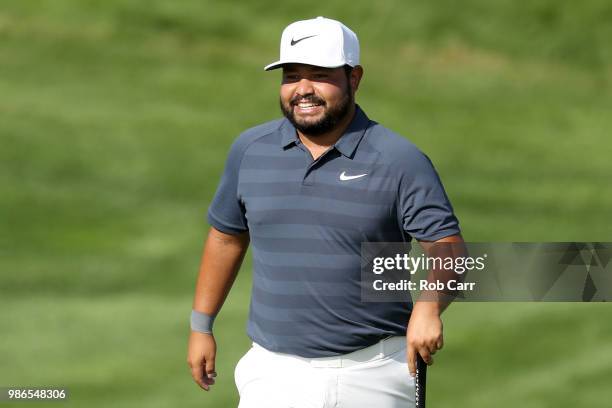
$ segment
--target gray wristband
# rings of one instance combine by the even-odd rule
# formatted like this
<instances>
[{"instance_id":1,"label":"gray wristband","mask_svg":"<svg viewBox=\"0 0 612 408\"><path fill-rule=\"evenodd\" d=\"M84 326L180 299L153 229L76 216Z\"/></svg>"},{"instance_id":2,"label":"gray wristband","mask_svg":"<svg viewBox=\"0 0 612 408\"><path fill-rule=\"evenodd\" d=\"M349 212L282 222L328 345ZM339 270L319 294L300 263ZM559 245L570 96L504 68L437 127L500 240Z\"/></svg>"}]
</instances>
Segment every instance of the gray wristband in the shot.
<instances>
[{"instance_id":1,"label":"gray wristband","mask_svg":"<svg viewBox=\"0 0 612 408\"><path fill-rule=\"evenodd\" d=\"M192 310L191 315L191 330L198 332L212 334L213 323L216 316L211 316L201 312L195 311L197 310Z\"/></svg>"}]
</instances>

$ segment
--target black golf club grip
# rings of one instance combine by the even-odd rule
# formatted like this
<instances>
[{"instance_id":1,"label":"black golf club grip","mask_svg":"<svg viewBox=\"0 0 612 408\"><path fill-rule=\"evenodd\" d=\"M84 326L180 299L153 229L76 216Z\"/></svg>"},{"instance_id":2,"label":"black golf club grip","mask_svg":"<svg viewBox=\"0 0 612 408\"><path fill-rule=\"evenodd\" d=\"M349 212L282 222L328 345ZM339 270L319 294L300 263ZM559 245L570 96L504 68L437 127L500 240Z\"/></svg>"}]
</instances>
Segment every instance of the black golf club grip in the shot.
<instances>
[{"instance_id":1,"label":"black golf club grip","mask_svg":"<svg viewBox=\"0 0 612 408\"><path fill-rule=\"evenodd\" d=\"M415 380L415 404L416 408L425 408L426 400L426 389L427 369L427 365L419 354L417 353L416 375Z\"/></svg>"}]
</instances>

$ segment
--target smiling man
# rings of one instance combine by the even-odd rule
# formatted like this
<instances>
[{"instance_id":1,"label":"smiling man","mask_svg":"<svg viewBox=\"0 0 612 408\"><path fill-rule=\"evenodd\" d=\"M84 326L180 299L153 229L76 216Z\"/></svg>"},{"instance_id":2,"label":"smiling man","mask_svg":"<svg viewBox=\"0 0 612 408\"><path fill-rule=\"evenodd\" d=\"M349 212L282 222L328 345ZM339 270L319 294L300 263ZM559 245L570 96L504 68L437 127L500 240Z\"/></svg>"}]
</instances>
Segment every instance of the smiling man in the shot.
<instances>
[{"instance_id":1,"label":"smiling man","mask_svg":"<svg viewBox=\"0 0 612 408\"><path fill-rule=\"evenodd\" d=\"M354 100L364 71L359 64L359 42L354 32L338 21L320 17L291 24L282 33L280 59L264 69L283 68L279 102L284 118L249 129L238 138L231 148L223 175L208 214L211 227L204 250L193 306L188 358L194 380L207 391L214 382L216 346L211 326L229 291L250 241L253 253L253 286L247 332L254 344L236 366L235 377L241 408L338 407L414 407L414 366L417 353L431 365L433 354L443 346L441 314L448 303L437 301L366 303L361 300L360 251L362 242L399 242L417 239L426 250L435 242L462 242L457 220L438 176L428 158L410 142L368 118Z\"/></svg>"}]
</instances>

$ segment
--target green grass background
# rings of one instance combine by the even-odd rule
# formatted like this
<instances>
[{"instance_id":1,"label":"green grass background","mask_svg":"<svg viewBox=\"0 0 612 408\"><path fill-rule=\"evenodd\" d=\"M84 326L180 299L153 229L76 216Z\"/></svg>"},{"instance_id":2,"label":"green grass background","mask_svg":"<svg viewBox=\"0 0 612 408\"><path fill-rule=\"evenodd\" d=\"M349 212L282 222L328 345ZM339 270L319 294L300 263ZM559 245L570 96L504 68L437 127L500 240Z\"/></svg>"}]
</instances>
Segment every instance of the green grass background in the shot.
<instances>
[{"instance_id":1,"label":"green grass background","mask_svg":"<svg viewBox=\"0 0 612 408\"><path fill-rule=\"evenodd\" d=\"M472 241L612 241L611 135L612 123L612 4L608 1L507 0L339 2L294 2L138 1L2 0L0 12L0 386L52 385L70 388L70 401L52 406L105 407L231 407L237 404L232 368L249 344L244 330L250 286L250 263L248 259L216 324L219 381L210 394L192 384L185 360L190 306L206 225L205 215L232 140L245 128L277 117L278 72L264 73L261 67L277 58L280 32L290 21L322 15L342 20L360 35L365 74L357 99L369 116L411 139L433 158L461 221L465 238ZM612 310L607 304L480 304L456 304L445 314L446 346L430 372L428 399L432 407L609 407L612 396Z\"/></svg>"}]
</instances>

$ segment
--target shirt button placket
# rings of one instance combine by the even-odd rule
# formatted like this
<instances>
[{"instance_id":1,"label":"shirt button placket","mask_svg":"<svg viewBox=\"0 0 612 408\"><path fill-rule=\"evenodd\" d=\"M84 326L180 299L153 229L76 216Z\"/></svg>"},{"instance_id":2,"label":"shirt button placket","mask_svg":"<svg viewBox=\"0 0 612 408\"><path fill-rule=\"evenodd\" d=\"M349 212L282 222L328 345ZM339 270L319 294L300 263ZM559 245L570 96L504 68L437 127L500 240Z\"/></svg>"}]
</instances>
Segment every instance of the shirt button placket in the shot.
<instances>
[{"instance_id":1,"label":"shirt button placket","mask_svg":"<svg viewBox=\"0 0 612 408\"><path fill-rule=\"evenodd\" d=\"M314 170L311 164L306 170L303 178L302 185L307 186L311 186L314 184L315 174Z\"/></svg>"}]
</instances>

